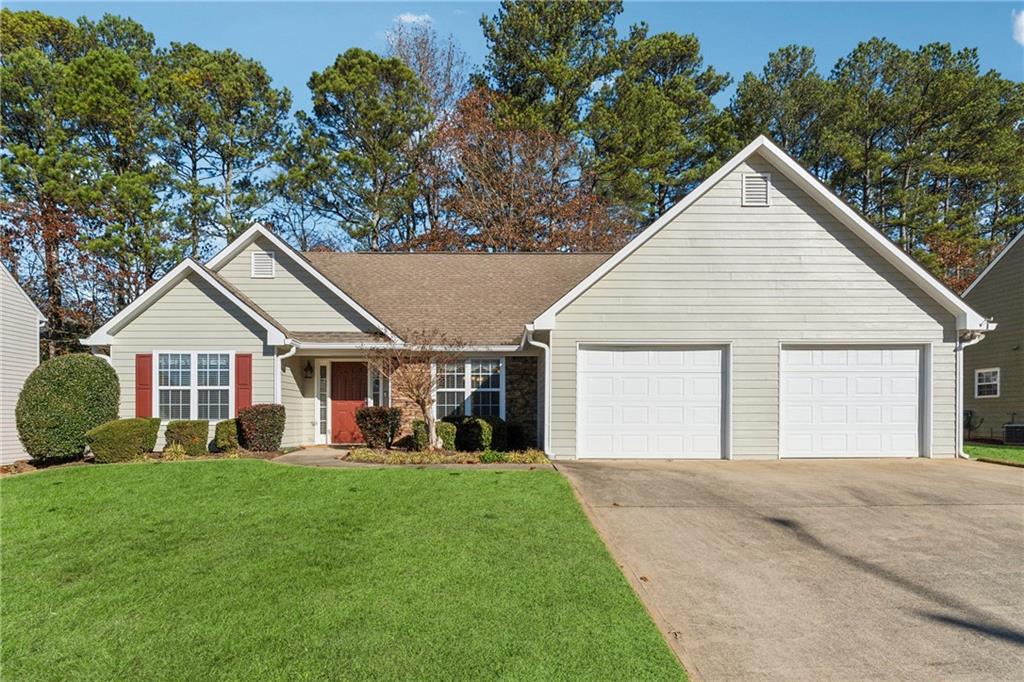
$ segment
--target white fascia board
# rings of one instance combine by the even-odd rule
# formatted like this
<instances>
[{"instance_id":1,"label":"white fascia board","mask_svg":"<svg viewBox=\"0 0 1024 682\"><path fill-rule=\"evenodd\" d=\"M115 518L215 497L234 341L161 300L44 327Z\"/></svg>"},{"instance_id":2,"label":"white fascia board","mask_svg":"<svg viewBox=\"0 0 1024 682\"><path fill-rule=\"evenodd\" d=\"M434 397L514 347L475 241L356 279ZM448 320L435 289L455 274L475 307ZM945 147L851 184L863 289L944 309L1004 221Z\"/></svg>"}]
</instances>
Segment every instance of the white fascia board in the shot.
<instances>
[{"instance_id":1,"label":"white fascia board","mask_svg":"<svg viewBox=\"0 0 1024 682\"><path fill-rule=\"evenodd\" d=\"M314 266L304 259L298 256L293 248L270 230L259 223L255 223L232 242L226 246L206 263L206 267L215 271L258 237L262 236L275 245L279 251L284 253L329 290L385 335L394 341L398 341L399 337L395 334L383 323L371 314L346 293L327 278Z\"/></svg>"},{"instance_id":2,"label":"white fascia board","mask_svg":"<svg viewBox=\"0 0 1024 682\"><path fill-rule=\"evenodd\" d=\"M962 296L966 297L974 288L994 267L1002 258L1013 247L1024 238L1024 229L1021 229L1018 233L1009 243L1004 246L996 256L984 269L967 288L963 291Z\"/></svg>"},{"instance_id":3,"label":"white fascia board","mask_svg":"<svg viewBox=\"0 0 1024 682\"><path fill-rule=\"evenodd\" d=\"M158 300L165 293L190 274L197 274L267 331L267 345L286 345L288 341L283 332L269 322L261 315L223 286L200 265L190 258L185 260L166 274L152 286L87 338L81 340L82 345L95 346L110 345L112 333L125 325Z\"/></svg>"},{"instance_id":4,"label":"white fascia board","mask_svg":"<svg viewBox=\"0 0 1024 682\"><path fill-rule=\"evenodd\" d=\"M865 241L889 262L957 318L957 329L985 331L995 328L992 324L944 286L887 238L869 224L825 186L762 134L749 144L691 192L546 310L533 322L537 330L550 330L555 328L555 316L569 304L658 232L750 156L759 152L788 178L820 203L835 217Z\"/></svg>"}]
</instances>

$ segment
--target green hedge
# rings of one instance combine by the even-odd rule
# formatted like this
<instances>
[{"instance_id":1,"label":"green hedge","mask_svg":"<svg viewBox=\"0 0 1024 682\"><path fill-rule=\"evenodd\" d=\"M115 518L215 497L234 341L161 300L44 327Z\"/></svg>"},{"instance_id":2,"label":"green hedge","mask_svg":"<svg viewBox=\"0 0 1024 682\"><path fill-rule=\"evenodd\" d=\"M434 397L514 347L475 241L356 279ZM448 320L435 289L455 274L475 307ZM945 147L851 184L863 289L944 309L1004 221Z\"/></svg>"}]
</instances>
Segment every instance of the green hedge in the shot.
<instances>
[{"instance_id":1,"label":"green hedge","mask_svg":"<svg viewBox=\"0 0 1024 682\"><path fill-rule=\"evenodd\" d=\"M456 440L457 428L455 424L447 421L436 421L435 426L438 436L441 441L441 448L448 451L456 451ZM415 420L412 424L412 450L421 451L428 449L429 444L427 430L425 421L421 420Z\"/></svg>"},{"instance_id":2,"label":"green hedge","mask_svg":"<svg viewBox=\"0 0 1024 682\"><path fill-rule=\"evenodd\" d=\"M285 426L286 415L284 406L275 404L257 404L240 411L238 417L242 446L252 451L273 452L280 450Z\"/></svg>"},{"instance_id":3,"label":"green hedge","mask_svg":"<svg viewBox=\"0 0 1024 682\"><path fill-rule=\"evenodd\" d=\"M390 449L401 427L402 413L401 409L396 407L369 406L361 408L356 411L356 421L365 442L370 448L383 448Z\"/></svg>"},{"instance_id":4,"label":"green hedge","mask_svg":"<svg viewBox=\"0 0 1024 682\"><path fill-rule=\"evenodd\" d=\"M140 459L153 450L149 443L153 430L151 420L143 418L112 420L90 430L86 433L86 440L97 462L102 463L124 462Z\"/></svg>"},{"instance_id":5,"label":"green hedge","mask_svg":"<svg viewBox=\"0 0 1024 682\"><path fill-rule=\"evenodd\" d=\"M189 456L200 456L208 453L209 423L204 420L177 420L168 422L165 432L165 439L167 446L176 443L182 445Z\"/></svg>"},{"instance_id":6,"label":"green hedge","mask_svg":"<svg viewBox=\"0 0 1024 682\"><path fill-rule=\"evenodd\" d=\"M492 449L493 431L491 424L486 419L475 417L466 417L459 422L456 428L455 446L458 451L473 452L484 451Z\"/></svg>"},{"instance_id":7,"label":"green hedge","mask_svg":"<svg viewBox=\"0 0 1024 682\"><path fill-rule=\"evenodd\" d=\"M526 428L522 423L516 422L508 422L506 425L506 450L511 451L519 451L527 449L532 444L531 439L528 438Z\"/></svg>"},{"instance_id":8,"label":"green hedge","mask_svg":"<svg viewBox=\"0 0 1024 682\"><path fill-rule=\"evenodd\" d=\"M158 437L161 424L161 419L157 416L152 418L140 418L147 422L148 427L146 440L144 446L146 452L154 452L156 448L156 444Z\"/></svg>"},{"instance_id":9,"label":"green hedge","mask_svg":"<svg viewBox=\"0 0 1024 682\"><path fill-rule=\"evenodd\" d=\"M111 366L101 358L86 354L73 354L54 358L41 364L30 374L23 387L16 404L15 417L19 437L27 453L37 459L81 457L87 443L86 434L89 430L117 418L120 393L117 375Z\"/></svg>"},{"instance_id":10,"label":"green hedge","mask_svg":"<svg viewBox=\"0 0 1024 682\"><path fill-rule=\"evenodd\" d=\"M214 446L217 451L222 452L228 452L239 449L239 429L237 420L233 419L228 419L217 422L215 426Z\"/></svg>"}]
</instances>

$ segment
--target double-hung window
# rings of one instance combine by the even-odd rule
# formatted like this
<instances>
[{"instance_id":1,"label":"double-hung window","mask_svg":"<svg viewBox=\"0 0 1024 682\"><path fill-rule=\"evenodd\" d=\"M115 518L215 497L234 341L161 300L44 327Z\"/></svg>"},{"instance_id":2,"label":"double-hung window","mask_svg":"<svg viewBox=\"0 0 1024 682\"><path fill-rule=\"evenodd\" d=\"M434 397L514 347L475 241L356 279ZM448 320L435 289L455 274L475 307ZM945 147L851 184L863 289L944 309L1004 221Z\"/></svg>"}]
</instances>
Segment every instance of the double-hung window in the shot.
<instances>
[{"instance_id":1,"label":"double-hung window","mask_svg":"<svg viewBox=\"0 0 1024 682\"><path fill-rule=\"evenodd\" d=\"M437 417L442 418L454 415L467 415L485 417L504 417L504 364L501 358L473 358L462 362L439 365L435 367L436 377L435 408Z\"/></svg>"},{"instance_id":2,"label":"double-hung window","mask_svg":"<svg viewBox=\"0 0 1024 682\"><path fill-rule=\"evenodd\" d=\"M1000 397L1000 368L989 368L975 370L975 398Z\"/></svg>"},{"instance_id":3,"label":"double-hung window","mask_svg":"<svg viewBox=\"0 0 1024 682\"><path fill-rule=\"evenodd\" d=\"M162 352L157 354L156 381L157 413L162 420L193 419L215 421L231 418L233 405L232 394L232 354L228 352Z\"/></svg>"}]
</instances>

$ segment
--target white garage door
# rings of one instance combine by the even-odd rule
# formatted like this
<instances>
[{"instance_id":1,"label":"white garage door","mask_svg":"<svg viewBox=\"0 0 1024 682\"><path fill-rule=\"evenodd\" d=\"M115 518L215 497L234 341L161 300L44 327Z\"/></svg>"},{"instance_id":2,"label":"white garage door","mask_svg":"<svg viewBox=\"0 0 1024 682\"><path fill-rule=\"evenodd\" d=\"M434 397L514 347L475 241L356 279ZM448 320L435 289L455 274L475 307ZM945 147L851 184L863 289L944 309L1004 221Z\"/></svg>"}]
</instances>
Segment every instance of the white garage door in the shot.
<instances>
[{"instance_id":1,"label":"white garage door","mask_svg":"<svg viewBox=\"0 0 1024 682\"><path fill-rule=\"evenodd\" d=\"M650 348L636 347L596 347L579 349L578 441L577 455L584 458L718 458L722 457L723 427L723 351L719 349Z\"/></svg>"},{"instance_id":2,"label":"white garage door","mask_svg":"<svg viewBox=\"0 0 1024 682\"><path fill-rule=\"evenodd\" d=\"M921 350L909 348L803 348L782 350L781 424L781 456L786 457L911 457L920 455Z\"/></svg>"}]
</instances>

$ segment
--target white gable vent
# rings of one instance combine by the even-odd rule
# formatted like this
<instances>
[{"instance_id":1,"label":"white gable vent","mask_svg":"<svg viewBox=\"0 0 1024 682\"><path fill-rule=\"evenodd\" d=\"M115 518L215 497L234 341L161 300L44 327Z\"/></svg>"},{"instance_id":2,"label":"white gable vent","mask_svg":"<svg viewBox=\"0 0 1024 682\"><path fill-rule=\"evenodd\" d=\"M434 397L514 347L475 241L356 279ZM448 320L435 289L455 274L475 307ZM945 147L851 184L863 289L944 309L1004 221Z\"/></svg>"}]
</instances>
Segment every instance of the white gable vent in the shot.
<instances>
[{"instance_id":1,"label":"white gable vent","mask_svg":"<svg viewBox=\"0 0 1024 682\"><path fill-rule=\"evenodd\" d=\"M747 173L742 175L742 206L762 207L766 207L770 205L770 187L771 181L770 174Z\"/></svg>"},{"instance_id":2,"label":"white gable vent","mask_svg":"<svg viewBox=\"0 0 1024 682\"><path fill-rule=\"evenodd\" d=\"M251 253L251 278L275 278L275 256L274 252L268 251L259 251Z\"/></svg>"}]
</instances>

